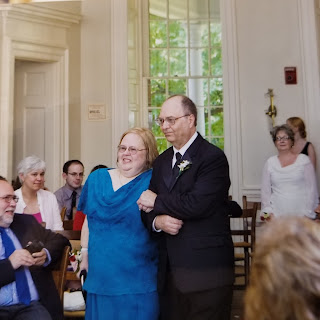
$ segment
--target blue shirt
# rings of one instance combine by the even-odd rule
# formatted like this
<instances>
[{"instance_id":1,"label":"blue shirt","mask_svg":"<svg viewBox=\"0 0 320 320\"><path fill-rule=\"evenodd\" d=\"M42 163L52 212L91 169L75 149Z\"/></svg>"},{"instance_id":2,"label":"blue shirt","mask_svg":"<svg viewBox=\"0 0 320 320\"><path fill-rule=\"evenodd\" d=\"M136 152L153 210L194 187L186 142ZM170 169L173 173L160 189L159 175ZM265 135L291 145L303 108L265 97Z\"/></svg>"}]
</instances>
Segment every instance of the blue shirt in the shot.
<instances>
[{"instance_id":1,"label":"blue shirt","mask_svg":"<svg viewBox=\"0 0 320 320\"><path fill-rule=\"evenodd\" d=\"M14 281L0 288L0 306L8 306L18 304L19 302L16 286L16 282ZM35 300L39 300L39 296L28 267L24 267L28 283L31 296L31 301ZM16 249L23 249L19 241L15 235L10 228L5 228L7 234L13 242ZM0 260L6 259L5 256L5 249L2 244L2 240L0 236ZM47 253L48 255L48 250Z\"/></svg>"}]
</instances>

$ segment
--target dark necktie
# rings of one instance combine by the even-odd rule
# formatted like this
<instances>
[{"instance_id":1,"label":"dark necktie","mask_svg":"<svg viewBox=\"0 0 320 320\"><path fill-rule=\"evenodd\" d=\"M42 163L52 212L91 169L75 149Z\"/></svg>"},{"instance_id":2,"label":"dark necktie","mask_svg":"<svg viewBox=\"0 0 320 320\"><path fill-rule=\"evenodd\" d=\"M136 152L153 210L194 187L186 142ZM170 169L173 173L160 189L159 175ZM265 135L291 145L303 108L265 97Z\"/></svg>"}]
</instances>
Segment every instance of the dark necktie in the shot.
<instances>
[{"instance_id":1,"label":"dark necktie","mask_svg":"<svg viewBox=\"0 0 320 320\"><path fill-rule=\"evenodd\" d=\"M73 218L73 208L76 207L76 198L77 194L76 191L73 191L71 197L71 208L68 216L69 220L72 220Z\"/></svg>"},{"instance_id":2,"label":"dark necktie","mask_svg":"<svg viewBox=\"0 0 320 320\"><path fill-rule=\"evenodd\" d=\"M16 287L19 300L19 302L28 305L30 304L31 298L27 279L24 267L22 265L21 267L15 270L15 275ZM5 257L8 258L15 250L15 248L13 242L10 237L6 234L5 228L0 227L0 231L2 240L2 244L5 249Z\"/></svg>"},{"instance_id":3,"label":"dark necktie","mask_svg":"<svg viewBox=\"0 0 320 320\"><path fill-rule=\"evenodd\" d=\"M178 164L179 166L182 156L178 151L175 156L176 156L176 162L172 170L172 172L173 180L174 180L178 177L179 169Z\"/></svg>"}]
</instances>

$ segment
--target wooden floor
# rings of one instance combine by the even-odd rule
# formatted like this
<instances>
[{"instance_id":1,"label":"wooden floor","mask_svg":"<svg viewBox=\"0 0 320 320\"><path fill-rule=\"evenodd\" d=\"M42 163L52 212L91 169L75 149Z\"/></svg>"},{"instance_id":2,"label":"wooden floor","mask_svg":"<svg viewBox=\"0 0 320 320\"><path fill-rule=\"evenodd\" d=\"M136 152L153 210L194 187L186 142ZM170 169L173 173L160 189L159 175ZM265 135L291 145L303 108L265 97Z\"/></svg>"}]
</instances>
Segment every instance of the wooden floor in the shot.
<instances>
[{"instance_id":1,"label":"wooden floor","mask_svg":"<svg viewBox=\"0 0 320 320\"><path fill-rule=\"evenodd\" d=\"M242 286L242 289L235 289L233 292L233 301L232 305L231 318L230 320L242 320L245 318L243 317L244 303L243 301L244 297L245 289L244 282L245 284L244 277L236 277L236 281L235 284L238 285Z\"/></svg>"},{"instance_id":2,"label":"wooden floor","mask_svg":"<svg viewBox=\"0 0 320 320\"><path fill-rule=\"evenodd\" d=\"M245 290L234 290L233 296L233 300L232 307L231 316L230 320L243 320L243 299Z\"/></svg>"}]
</instances>

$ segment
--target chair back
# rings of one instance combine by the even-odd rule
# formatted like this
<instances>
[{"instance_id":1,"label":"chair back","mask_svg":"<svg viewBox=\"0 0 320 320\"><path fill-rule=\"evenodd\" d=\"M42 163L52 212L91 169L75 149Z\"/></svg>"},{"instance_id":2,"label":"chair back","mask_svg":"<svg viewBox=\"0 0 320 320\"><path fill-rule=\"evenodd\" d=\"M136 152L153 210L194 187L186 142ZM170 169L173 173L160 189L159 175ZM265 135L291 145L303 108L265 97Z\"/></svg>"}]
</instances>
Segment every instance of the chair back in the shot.
<instances>
[{"instance_id":1,"label":"chair back","mask_svg":"<svg viewBox=\"0 0 320 320\"><path fill-rule=\"evenodd\" d=\"M60 214L62 222L63 221L64 221L66 213L67 208L65 207L64 206L61 210Z\"/></svg>"},{"instance_id":2,"label":"chair back","mask_svg":"<svg viewBox=\"0 0 320 320\"><path fill-rule=\"evenodd\" d=\"M63 222L63 226L64 230L73 230L73 226L74 220L64 220Z\"/></svg>"},{"instance_id":3,"label":"chair back","mask_svg":"<svg viewBox=\"0 0 320 320\"><path fill-rule=\"evenodd\" d=\"M81 231L79 230L59 230L61 231L56 231L56 233L58 233L62 235L68 239L69 240L80 240L81 236Z\"/></svg>"},{"instance_id":4,"label":"chair back","mask_svg":"<svg viewBox=\"0 0 320 320\"><path fill-rule=\"evenodd\" d=\"M52 271L52 275L62 303L63 303L64 289L66 278L66 274L67 268L69 261L69 257L70 247L66 246L61 257L60 262L55 270Z\"/></svg>"}]
</instances>

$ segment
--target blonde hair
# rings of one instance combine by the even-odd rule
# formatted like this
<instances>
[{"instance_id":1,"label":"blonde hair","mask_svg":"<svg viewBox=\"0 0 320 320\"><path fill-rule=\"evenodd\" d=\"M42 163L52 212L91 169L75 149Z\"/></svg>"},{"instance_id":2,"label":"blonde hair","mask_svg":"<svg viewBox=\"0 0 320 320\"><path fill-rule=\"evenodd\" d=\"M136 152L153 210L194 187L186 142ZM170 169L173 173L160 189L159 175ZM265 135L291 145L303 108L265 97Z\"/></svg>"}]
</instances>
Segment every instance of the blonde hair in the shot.
<instances>
[{"instance_id":1,"label":"blonde hair","mask_svg":"<svg viewBox=\"0 0 320 320\"><path fill-rule=\"evenodd\" d=\"M306 138L307 134L304 122L301 118L297 117L291 117L287 119L287 123L288 122L294 127L298 128L299 133L302 138Z\"/></svg>"},{"instance_id":2,"label":"blonde hair","mask_svg":"<svg viewBox=\"0 0 320 320\"><path fill-rule=\"evenodd\" d=\"M125 132L121 136L119 144L121 144L122 141L124 137L128 134L132 133L137 135L140 136L143 141L145 147L147 152L146 155L146 168L148 169L152 167L154 161L159 154L157 148L157 144L155 138L153 134L149 129L145 128L138 127L134 127L134 128L129 129Z\"/></svg>"},{"instance_id":3,"label":"blonde hair","mask_svg":"<svg viewBox=\"0 0 320 320\"><path fill-rule=\"evenodd\" d=\"M262 234L259 238L254 255L250 278L250 284L245 295L245 320L252 320L260 319L267 320L315 320L320 318L320 225L309 219L304 217L294 217L290 218L276 218L265 226Z\"/></svg>"}]
</instances>

